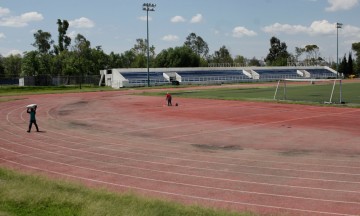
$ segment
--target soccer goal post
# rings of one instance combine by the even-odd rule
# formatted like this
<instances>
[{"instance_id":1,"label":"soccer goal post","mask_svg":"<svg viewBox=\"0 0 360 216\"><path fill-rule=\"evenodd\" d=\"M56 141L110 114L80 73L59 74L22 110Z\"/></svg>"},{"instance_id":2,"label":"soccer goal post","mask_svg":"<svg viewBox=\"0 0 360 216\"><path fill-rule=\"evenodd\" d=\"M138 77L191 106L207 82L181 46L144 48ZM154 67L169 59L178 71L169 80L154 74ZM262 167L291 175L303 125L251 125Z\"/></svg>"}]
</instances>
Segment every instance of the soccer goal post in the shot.
<instances>
[{"instance_id":1,"label":"soccer goal post","mask_svg":"<svg viewBox=\"0 0 360 216\"><path fill-rule=\"evenodd\" d=\"M343 103L342 96L342 79L282 79L277 82L277 84L274 95L274 100L300 101L305 102L316 102L329 104L334 103Z\"/></svg>"}]
</instances>

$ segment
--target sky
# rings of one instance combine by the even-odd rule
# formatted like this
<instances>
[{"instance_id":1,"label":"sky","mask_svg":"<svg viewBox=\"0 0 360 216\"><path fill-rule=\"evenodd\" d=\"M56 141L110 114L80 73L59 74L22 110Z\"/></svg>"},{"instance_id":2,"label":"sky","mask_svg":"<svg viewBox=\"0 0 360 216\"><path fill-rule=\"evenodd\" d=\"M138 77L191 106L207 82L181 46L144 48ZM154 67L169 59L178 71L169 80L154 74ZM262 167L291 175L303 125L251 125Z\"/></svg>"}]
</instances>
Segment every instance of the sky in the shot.
<instances>
[{"instance_id":1,"label":"sky","mask_svg":"<svg viewBox=\"0 0 360 216\"><path fill-rule=\"evenodd\" d=\"M146 39L147 28L146 13L142 8L143 3L151 3L156 4L155 11L149 11L149 37L150 45L154 45L156 54L171 47L182 46L189 34L194 33L202 38L208 44L211 55L225 45L233 57L239 55L250 58L264 59L269 52L270 44L270 38L274 36L287 44L289 53L295 53L295 47L304 47L311 44L317 45L320 49L320 55L327 60L336 61L338 38L339 59L351 52L351 43L360 42L360 0L153 0L149 1L129 0L22 0L0 0L0 55L5 56L36 50L31 44L35 42L33 34L39 30L51 33L52 39L56 42L58 34L56 23L58 19L66 20L71 24L66 34L72 38L79 34L85 36L91 43L92 47L101 46L106 53L122 53L130 49L135 45L138 38ZM343 23L342 29L336 29L336 23Z\"/></svg>"}]
</instances>

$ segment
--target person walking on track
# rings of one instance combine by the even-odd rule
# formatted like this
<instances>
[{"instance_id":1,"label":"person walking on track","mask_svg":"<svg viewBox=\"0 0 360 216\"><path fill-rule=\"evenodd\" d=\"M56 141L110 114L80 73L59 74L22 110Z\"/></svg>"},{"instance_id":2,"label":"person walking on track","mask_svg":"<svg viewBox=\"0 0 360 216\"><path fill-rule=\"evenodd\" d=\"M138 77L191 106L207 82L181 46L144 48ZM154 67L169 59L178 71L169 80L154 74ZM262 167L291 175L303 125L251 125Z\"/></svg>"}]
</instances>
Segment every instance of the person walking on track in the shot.
<instances>
[{"instance_id":1,"label":"person walking on track","mask_svg":"<svg viewBox=\"0 0 360 216\"><path fill-rule=\"evenodd\" d=\"M167 91L166 98L167 104L168 106L172 106L172 97L170 93L168 92Z\"/></svg>"},{"instance_id":2,"label":"person walking on track","mask_svg":"<svg viewBox=\"0 0 360 216\"><path fill-rule=\"evenodd\" d=\"M36 110L37 106L33 106L35 107L28 107L27 109L27 113L31 114L30 115L30 118L29 127L27 131L29 133L30 133L32 126L32 124L34 124L37 130L38 133L39 131L39 130L36 120Z\"/></svg>"}]
</instances>

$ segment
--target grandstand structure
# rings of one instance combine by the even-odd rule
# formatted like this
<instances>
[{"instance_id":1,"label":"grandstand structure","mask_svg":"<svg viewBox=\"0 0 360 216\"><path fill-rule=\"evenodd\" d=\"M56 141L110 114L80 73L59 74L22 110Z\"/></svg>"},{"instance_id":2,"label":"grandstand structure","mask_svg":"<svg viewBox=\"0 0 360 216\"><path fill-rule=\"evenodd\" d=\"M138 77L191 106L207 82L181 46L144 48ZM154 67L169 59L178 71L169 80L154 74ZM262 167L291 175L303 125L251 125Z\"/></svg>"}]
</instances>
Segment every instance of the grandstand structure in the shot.
<instances>
[{"instance_id":1,"label":"grandstand structure","mask_svg":"<svg viewBox=\"0 0 360 216\"><path fill-rule=\"evenodd\" d=\"M315 66L311 67L220 67L176 68L151 68L149 74L146 68L109 69L100 71L101 79L100 77L99 85L111 86L112 88L135 87L146 86L148 82L148 77L151 86L156 86L173 84L175 85L184 84L188 85L193 84L199 84L203 85L210 84L217 84L264 81L274 81L284 79L331 79L339 77L336 71L326 66Z\"/></svg>"}]
</instances>

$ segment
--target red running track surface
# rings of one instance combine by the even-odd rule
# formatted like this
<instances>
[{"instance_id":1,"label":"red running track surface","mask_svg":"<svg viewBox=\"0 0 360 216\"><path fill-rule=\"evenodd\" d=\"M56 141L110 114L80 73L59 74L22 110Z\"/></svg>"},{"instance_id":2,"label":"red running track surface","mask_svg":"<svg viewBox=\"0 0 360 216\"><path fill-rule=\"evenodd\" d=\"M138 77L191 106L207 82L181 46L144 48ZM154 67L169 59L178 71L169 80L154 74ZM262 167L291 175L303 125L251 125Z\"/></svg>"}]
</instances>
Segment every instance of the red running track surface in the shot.
<instances>
[{"instance_id":1,"label":"red running track surface","mask_svg":"<svg viewBox=\"0 0 360 216\"><path fill-rule=\"evenodd\" d=\"M26 96L26 99L0 103L0 166L12 169L80 182L93 187L106 187L113 191L124 192L131 191L141 195L189 204L195 204L238 211L250 211L262 214L293 215L360 215L360 109L310 106L269 103L174 98L174 102L180 106L165 107L165 98L132 95L124 91L112 92ZM31 103L38 104L37 119L41 132L26 133L29 117L24 106Z\"/></svg>"}]
</instances>

